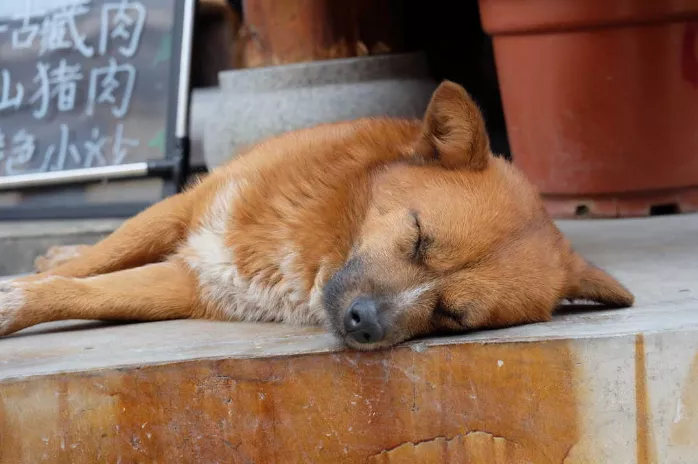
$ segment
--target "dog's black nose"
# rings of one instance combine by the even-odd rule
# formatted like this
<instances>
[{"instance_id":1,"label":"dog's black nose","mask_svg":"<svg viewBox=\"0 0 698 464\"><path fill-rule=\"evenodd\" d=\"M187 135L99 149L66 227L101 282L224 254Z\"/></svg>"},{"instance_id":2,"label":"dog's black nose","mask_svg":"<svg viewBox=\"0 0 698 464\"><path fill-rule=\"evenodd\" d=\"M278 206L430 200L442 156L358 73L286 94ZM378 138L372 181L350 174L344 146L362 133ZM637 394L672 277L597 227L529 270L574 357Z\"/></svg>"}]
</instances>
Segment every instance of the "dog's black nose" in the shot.
<instances>
[{"instance_id":1,"label":"dog's black nose","mask_svg":"<svg viewBox=\"0 0 698 464\"><path fill-rule=\"evenodd\" d=\"M384 336L384 331L379 319L378 310L376 304L371 298L365 297L358 297L352 303L344 318L344 322L345 330L351 338L360 343L374 343L382 340Z\"/></svg>"}]
</instances>

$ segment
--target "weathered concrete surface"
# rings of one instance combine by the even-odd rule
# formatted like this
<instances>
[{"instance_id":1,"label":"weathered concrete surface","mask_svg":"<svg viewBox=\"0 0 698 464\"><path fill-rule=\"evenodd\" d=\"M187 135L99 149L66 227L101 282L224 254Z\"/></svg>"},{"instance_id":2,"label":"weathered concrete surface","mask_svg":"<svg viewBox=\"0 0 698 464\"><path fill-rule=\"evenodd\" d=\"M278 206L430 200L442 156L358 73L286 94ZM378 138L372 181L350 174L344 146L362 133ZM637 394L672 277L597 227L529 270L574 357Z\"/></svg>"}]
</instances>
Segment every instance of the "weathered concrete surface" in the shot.
<instances>
[{"instance_id":1,"label":"weathered concrete surface","mask_svg":"<svg viewBox=\"0 0 698 464\"><path fill-rule=\"evenodd\" d=\"M622 279L638 296L637 308L611 311L563 311L552 322L446 338L419 340L385 352L361 353L341 350L330 336L317 329L279 326L185 321L123 325L73 323L71 332L55 332L49 324L0 341L0 462L437 462L694 463L698 446L698 215L633 220L560 223L580 251Z\"/></svg>"}]
</instances>

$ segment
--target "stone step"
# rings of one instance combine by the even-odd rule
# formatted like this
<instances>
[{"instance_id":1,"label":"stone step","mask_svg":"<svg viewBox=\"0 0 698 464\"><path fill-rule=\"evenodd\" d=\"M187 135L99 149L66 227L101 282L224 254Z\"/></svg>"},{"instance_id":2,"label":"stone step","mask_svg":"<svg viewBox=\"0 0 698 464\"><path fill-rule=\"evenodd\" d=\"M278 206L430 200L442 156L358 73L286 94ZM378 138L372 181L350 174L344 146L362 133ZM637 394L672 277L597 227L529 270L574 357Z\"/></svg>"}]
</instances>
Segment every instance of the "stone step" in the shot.
<instances>
[{"instance_id":1,"label":"stone step","mask_svg":"<svg viewBox=\"0 0 698 464\"><path fill-rule=\"evenodd\" d=\"M0 272L0 276L12 275L32 272L34 260L52 246L59 245L93 244L113 231L122 223L124 219L91 219L89 220L47 220L25 221L0 221Z\"/></svg>"},{"instance_id":2,"label":"stone step","mask_svg":"<svg viewBox=\"0 0 698 464\"><path fill-rule=\"evenodd\" d=\"M637 307L621 310L596 310L565 306L551 322L450 337L416 340L390 350L368 353L344 350L322 329L266 324L178 321L121 325L79 321L44 324L0 340L0 463L31 462L323 462L538 463L694 463L698 446L698 214L644 219L560 222L578 250L620 278L637 296Z\"/></svg>"}]
</instances>

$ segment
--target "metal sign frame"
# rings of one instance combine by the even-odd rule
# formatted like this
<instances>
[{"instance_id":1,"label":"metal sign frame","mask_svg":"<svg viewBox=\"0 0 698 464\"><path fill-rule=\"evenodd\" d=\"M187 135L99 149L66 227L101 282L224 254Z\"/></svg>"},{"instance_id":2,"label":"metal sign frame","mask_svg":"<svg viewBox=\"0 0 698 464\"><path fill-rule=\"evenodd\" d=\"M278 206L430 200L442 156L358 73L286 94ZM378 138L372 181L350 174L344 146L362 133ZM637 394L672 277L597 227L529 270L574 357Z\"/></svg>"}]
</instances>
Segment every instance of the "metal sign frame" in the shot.
<instances>
[{"instance_id":1,"label":"metal sign frame","mask_svg":"<svg viewBox=\"0 0 698 464\"><path fill-rule=\"evenodd\" d=\"M37 188L47 188L112 180L159 177L163 178L162 198L175 194L183 189L189 170L189 127L191 61L194 24L198 4L197 0L175 0L173 36L173 51L170 65L171 75L175 77L169 88L169 97L167 103L167 117L165 133L165 155L163 159L116 165L40 173L24 174L0 177L0 192ZM100 204L82 204L66 205L59 208L55 206L18 205L9 207L0 207L0 221L30 219L118 218L132 216L155 203L154 202L116 202Z\"/></svg>"}]
</instances>

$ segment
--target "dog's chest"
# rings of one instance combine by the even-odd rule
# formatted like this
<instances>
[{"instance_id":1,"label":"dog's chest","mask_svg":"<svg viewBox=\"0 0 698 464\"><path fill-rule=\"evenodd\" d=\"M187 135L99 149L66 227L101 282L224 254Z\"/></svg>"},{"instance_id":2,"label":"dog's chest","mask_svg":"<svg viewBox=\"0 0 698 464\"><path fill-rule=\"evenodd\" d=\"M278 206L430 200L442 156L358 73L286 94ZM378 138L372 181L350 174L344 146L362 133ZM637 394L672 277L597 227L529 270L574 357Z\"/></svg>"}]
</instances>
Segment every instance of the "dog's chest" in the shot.
<instances>
[{"instance_id":1,"label":"dog's chest","mask_svg":"<svg viewBox=\"0 0 698 464\"><path fill-rule=\"evenodd\" d=\"M249 321L282 322L297 324L320 324L324 322L324 313L317 303L317 290L306 291L298 271L298 255L289 247L278 247L279 251L264 257L265 263L263 270L250 276L244 276L240 273L234 249L226 244L226 235L230 226L235 227L229 223L240 186L231 182L219 191L200 226L189 235L182 253L187 263L197 276L200 287L200 294L205 303L213 305L232 320Z\"/></svg>"}]
</instances>

